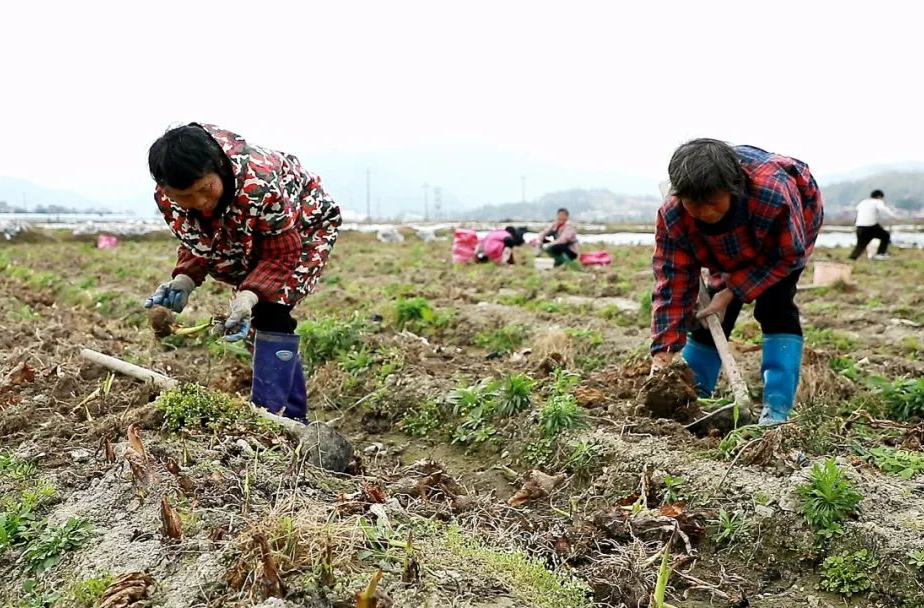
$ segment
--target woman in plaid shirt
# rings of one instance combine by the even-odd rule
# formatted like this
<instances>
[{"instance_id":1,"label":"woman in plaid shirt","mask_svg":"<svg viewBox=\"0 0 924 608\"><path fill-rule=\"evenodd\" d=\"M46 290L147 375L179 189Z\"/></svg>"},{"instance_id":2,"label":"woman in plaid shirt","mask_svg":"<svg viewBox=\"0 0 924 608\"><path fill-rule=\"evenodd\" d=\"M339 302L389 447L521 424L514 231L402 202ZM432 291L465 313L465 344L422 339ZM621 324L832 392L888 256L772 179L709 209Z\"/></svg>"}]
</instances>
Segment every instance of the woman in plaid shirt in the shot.
<instances>
[{"instance_id":1,"label":"woman in plaid shirt","mask_svg":"<svg viewBox=\"0 0 924 608\"><path fill-rule=\"evenodd\" d=\"M677 148L668 166L672 192L657 214L651 350L655 369L669 364L679 350L693 371L699 392L706 396L714 390L721 363L709 330L692 321L702 266L711 271L710 305L695 315L700 320L711 314L719 314L727 337L744 303L756 302L754 314L763 331L762 376L765 384L760 424L784 422L793 406L799 376L803 340L798 309L794 301L798 279L812 251L823 219L822 197L806 163L749 146L732 146L713 139L696 139Z\"/></svg>"},{"instance_id":2,"label":"woman in plaid shirt","mask_svg":"<svg viewBox=\"0 0 924 608\"><path fill-rule=\"evenodd\" d=\"M172 280L159 286L144 306L162 305L180 313L194 288L201 285L207 275L236 287L226 324L228 342L243 339L254 328L253 381L251 401L274 412L304 421L307 415L306 388L291 311L297 302L313 291L334 245L341 221L339 209L322 187L318 177L304 170L296 157L250 144L238 135L211 125L195 123L169 130L149 148L149 169L156 183L155 200L171 231L180 242Z\"/></svg>"}]
</instances>

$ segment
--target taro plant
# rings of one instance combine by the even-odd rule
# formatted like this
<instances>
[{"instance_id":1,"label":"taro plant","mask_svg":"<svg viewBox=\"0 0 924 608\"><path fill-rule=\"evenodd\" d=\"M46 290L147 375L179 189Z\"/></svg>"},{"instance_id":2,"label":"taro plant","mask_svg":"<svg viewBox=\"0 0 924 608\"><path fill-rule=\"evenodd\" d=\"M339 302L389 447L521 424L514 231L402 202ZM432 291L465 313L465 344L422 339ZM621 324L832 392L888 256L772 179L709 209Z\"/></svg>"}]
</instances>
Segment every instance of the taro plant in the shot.
<instances>
[{"instance_id":1,"label":"taro plant","mask_svg":"<svg viewBox=\"0 0 924 608\"><path fill-rule=\"evenodd\" d=\"M844 553L827 557L822 563L820 589L841 594L849 597L854 594L870 590L872 585L871 574L875 572L880 562L865 548L852 553Z\"/></svg>"},{"instance_id":2,"label":"taro plant","mask_svg":"<svg viewBox=\"0 0 924 608\"><path fill-rule=\"evenodd\" d=\"M813 464L808 483L798 486L797 493L801 499L804 515L807 522L821 539L828 539L843 532L841 524L846 518L855 515L862 497L833 459L827 459L823 465Z\"/></svg>"}]
</instances>

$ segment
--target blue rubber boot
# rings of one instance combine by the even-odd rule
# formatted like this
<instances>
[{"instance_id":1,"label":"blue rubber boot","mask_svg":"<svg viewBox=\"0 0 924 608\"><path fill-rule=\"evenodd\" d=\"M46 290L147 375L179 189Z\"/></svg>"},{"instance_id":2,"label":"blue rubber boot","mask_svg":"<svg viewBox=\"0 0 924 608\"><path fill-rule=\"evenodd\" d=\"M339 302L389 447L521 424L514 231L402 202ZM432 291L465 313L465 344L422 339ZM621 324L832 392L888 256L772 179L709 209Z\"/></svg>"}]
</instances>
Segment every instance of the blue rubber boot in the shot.
<instances>
[{"instance_id":1,"label":"blue rubber boot","mask_svg":"<svg viewBox=\"0 0 924 608\"><path fill-rule=\"evenodd\" d=\"M794 404L800 373L803 340L802 336L791 334L764 334L763 339L763 355L761 372L764 383L763 398L763 407L758 424L766 426L782 423L786 420Z\"/></svg>"},{"instance_id":2,"label":"blue rubber boot","mask_svg":"<svg viewBox=\"0 0 924 608\"><path fill-rule=\"evenodd\" d=\"M681 355L692 370L697 391L702 398L711 396L715 388L721 366L720 356L715 348L695 341L688 337L687 343L682 351Z\"/></svg>"},{"instance_id":3,"label":"blue rubber boot","mask_svg":"<svg viewBox=\"0 0 924 608\"><path fill-rule=\"evenodd\" d=\"M251 402L276 414L289 416L288 410L290 396L296 376L296 369L301 367L298 353L299 337L293 334L260 331L256 331L254 341L253 364L253 376ZM304 390L304 381L301 388Z\"/></svg>"},{"instance_id":4,"label":"blue rubber boot","mask_svg":"<svg viewBox=\"0 0 924 608\"><path fill-rule=\"evenodd\" d=\"M285 412L285 416L302 421L306 421L307 415L307 395L305 377L300 357L296 356L296 365L294 370L292 387L289 394Z\"/></svg>"}]
</instances>

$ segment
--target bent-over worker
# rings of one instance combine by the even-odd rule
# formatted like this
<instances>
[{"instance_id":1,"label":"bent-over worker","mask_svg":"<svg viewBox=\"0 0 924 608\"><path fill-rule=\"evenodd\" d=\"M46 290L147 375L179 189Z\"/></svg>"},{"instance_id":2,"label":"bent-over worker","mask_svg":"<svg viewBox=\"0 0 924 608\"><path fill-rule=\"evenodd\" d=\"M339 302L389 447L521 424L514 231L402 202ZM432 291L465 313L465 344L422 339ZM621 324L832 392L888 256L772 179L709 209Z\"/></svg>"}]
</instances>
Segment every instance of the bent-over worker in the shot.
<instances>
[{"instance_id":1,"label":"bent-over worker","mask_svg":"<svg viewBox=\"0 0 924 608\"><path fill-rule=\"evenodd\" d=\"M156 183L155 202L179 244L172 280L159 286L144 306L162 305L180 313L192 292L209 275L236 288L225 325L228 342L243 339L254 329L252 402L273 412L304 421L307 415L306 388L291 309L314 289L336 240L341 219L339 208L323 189L319 178L305 170L295 156L252 145L236 134L211 125L194 123L169 130L152 145L149 152L149 170Z\"/></svg>"},{"instance_id":2,"label":"bent-over worker","mask_svg":"<svg viewBox=\"0 0 924 608\"><path fill-rule=\"evenodd\" d=\"M690 323L699 291L701 267L710 269L710 304L695 316L701 320L711 313L720 316L726 337L730 335L743 303L756 302L754 316L761 326L763 337L761 373L764 385L760 425L784 422L793 406L799 379L803 339L798 308L794 302L797 282L814 247L823 218L822 197L806 163L749 146L732 146L713 139L696 139L677 148L669 163L671 191L657 215L656 246L653 261L655 284L652 307L652 343L653 369L668 365L679 351L692 369L700 395L712 394L722 364L708 328Z\"/></svg>"}]
</instances>

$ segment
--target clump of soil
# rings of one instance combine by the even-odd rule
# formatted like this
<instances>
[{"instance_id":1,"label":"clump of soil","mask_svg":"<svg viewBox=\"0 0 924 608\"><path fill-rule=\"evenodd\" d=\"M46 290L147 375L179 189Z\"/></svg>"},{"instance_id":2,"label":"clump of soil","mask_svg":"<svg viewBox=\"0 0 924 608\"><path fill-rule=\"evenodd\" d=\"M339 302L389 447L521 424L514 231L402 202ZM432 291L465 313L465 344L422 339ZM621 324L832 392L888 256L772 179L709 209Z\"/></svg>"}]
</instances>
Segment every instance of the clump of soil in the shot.
<instances>
[{"instance_id":1,"label":"clump of soil","mask_svg":"<svg viewBox=\"0 0 924 608\"><path fill-rule=\"evenodd\" d=\"M681 360L677 360L669 366L658 371L644 382L638 395L635 413L655 418L668 418L683 423L688 423L697 419L700 409L697 405L697 397L692 370Z\"/></svg>"},{"instance_id":2,"label":"clump of soil","mask_svg":"<svg viewBox=\"0 0 924 608\"><path fill-rule=\"evenodd\" d=\"M173 334L174 328L174 315L172 311L163 306L155 305L150 310L149 317L149 321L154 333L157 338L164 338Z\"/></svg>"}]
</instances>

